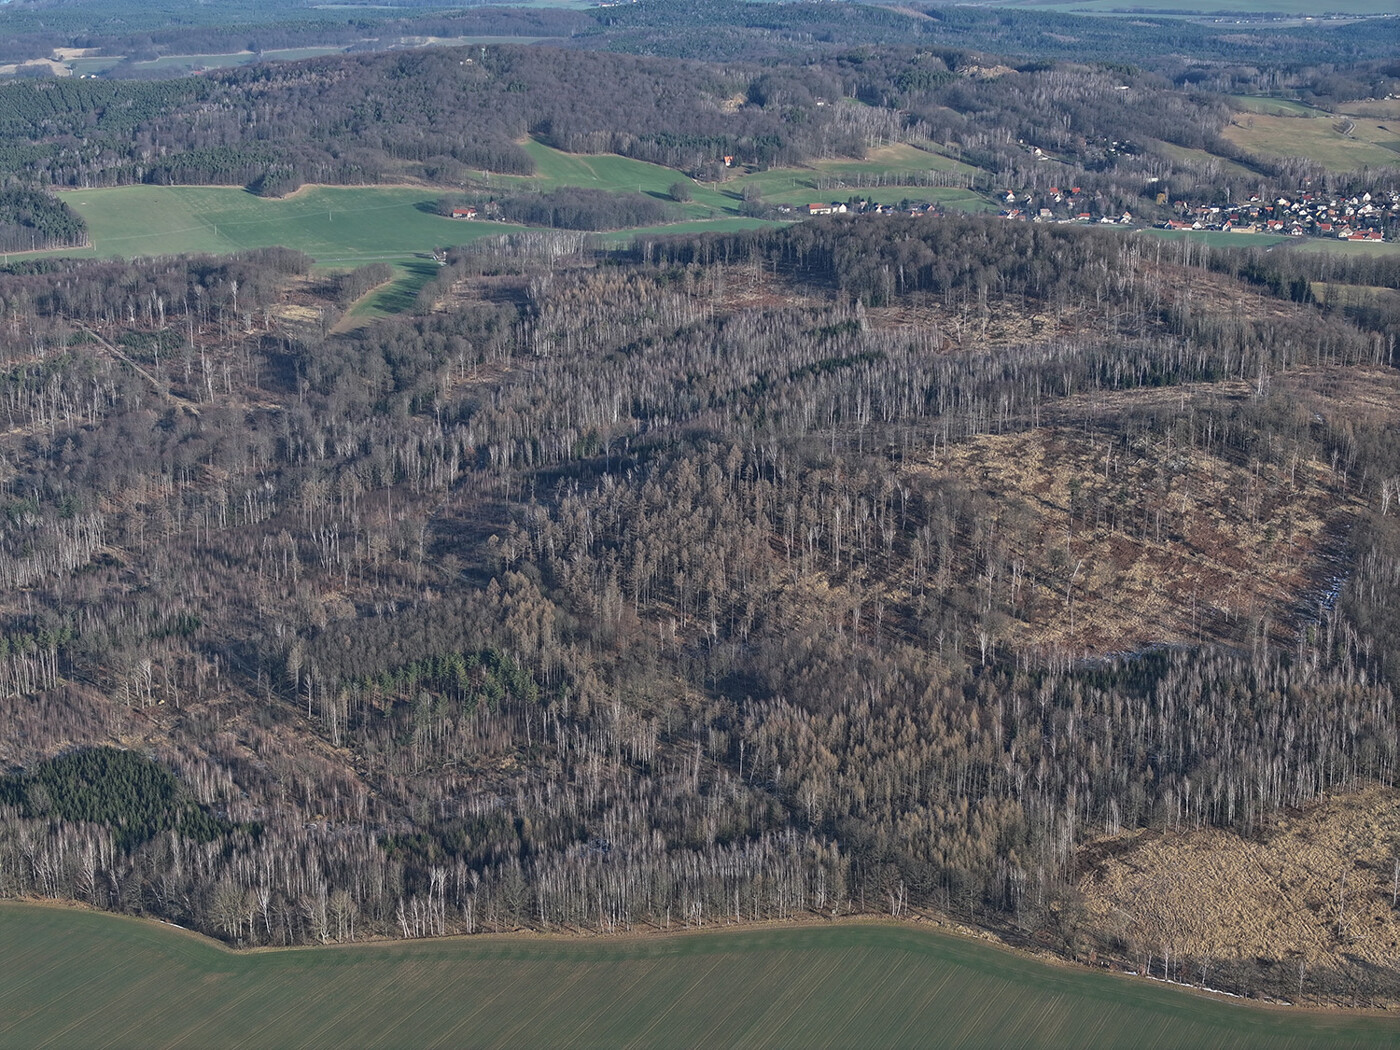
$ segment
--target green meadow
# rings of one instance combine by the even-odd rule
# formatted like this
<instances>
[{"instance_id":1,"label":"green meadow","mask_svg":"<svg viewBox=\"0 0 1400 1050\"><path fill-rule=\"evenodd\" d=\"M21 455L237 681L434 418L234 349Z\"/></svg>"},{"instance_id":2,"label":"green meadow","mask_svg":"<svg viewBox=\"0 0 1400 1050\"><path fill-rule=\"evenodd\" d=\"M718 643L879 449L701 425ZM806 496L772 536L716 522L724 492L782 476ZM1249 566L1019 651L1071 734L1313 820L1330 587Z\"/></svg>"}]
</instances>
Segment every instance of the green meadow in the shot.
<instances>
[{"instance_id":1,"label":"green meadow","mask_svg":"<svg viewBox=\"0 0 1400 1050\"><path fill-rule=\"evenodd\" d=\"M436 190L398 187L307 187L285 199L264 199L237 187L131 186L64 192L63 199L87 221L92 248L48 253L82 257L126 257L187 253L228 253L278 244L307 253L322 267L342 269L383 261L395 268L394 282L369 294L351 313L356 317L370 318L404 310L436 269L428 255L433 249L465 243L476 238L522 229L503 223L455 221L435 214Z\"/></svg>"},{"instance_id":2,"label":"green meadow","mask_svg":"<svg viewBox=\"0 0 1400 1050\"><path fill-rule=\"evenodd\" d=\"M943 154L903 144L874 149L866 159L818 160L807 166L757 170L731 169L722 182L697 182L673 169L615 155L579 155L565 153L531 139L523 147L535 159L536 173L532 176L481 175L480 188L551 190L566 185L613 191L643 193L669 200L670 187L678 181L686 184L692 199L678 208L688 222L738 215L746 190L756 191L765 202L797 205L858 195L880 200L974 200L985 205L985 199L967 190L929 187L918 184L931 171L970 174L977 170ZM884 183L878 191L860 186L874 177Z\"/></svg>"},{"instance_id":3,"label":"green meadow","mask_svg":"<svg viewBox=\"0 0 1400 1050\"><path fill-rule=\"evenodd\" d=\"M1131 231L1166 240L1189 239L1196 243L1216 247L1243 248L1276 247L1280 250L1351 255L1394 255L1400 252L1400 242L1355 242L1319 237L1295 237L1273 234L1252 234L1216 231L1170 230L1151 228Z\"/></svg>"},{"instance_id":4,"label":"green meadow","mask_svg":"<svg viewBox=\"0 0 1400 1050\"><path fill-rule=\"evenodd\" d=\"M131 186L63 192L62 196L86 221L94 248L55 254L120 257L193 252L226 253L279 244L309 254L321 264L348 266L410 258L433 249L516 228L500 224L456 221L435 214L436 192L430 189L391 187L307 187L285 199L264 199L237 187Z\"/></svg>"},{"instance_id":5,"label":"green meadow","mask_svg":"<svg viewBox=\"0 0 1400 1050\"><path fill-rule=\"evenodd\" d=\"M1227 96L1247 110L1258 113L1277 115L1310 117L1316 115L1317 110L1299 101L1294 100L1255 95L1236 94Z\"/></svg>"},{"instance_id":6,"label":"green meadow","mask_svg":"<svg viewBox=\"0 0 1400 1050\"><path fill-rule=\"evenodd\" d=\"M975 941L905 926L870 924L764 928L620 938L492 937L234 953L197 936L151 922L72 909L8 903L0 908L0 1046L7 1047L515 1047L1014 1047L1213 1048L1395 1047L1400 1040L1400 1020L1382 1016L1272 1010L1197 994L1179 987L1042 962Z\"/></svg>"},{"instance_id":7,"label":"green meadow","mask_svg":"<svg viewBox=\"0 0 1400 1050\"><path fill-rule=\"evenodd\" d=\"M1344 116L1310 111L1307 116L1263 112L1239 117L1222 133L1227 140L1253 154L1287 157L1307 157L1334 171L1352 171L1366 166L1384 168L1400 166L1400 136L1387 124L1380 124L1374 119L1353 120Z\"/></svg>"},{"instance_id":8,"label":"green meadow","mask_svg":"<svg viewBox=\"0 0 1400 1050\"><path fill-rule=\"evenodd\" d=\"M86 220L92 247L40 253L84 257L129 257L186 253L227 253L278 244L307 253L322 267L347 268L385 261L396 269L395 281L369 295L352 310L352 316L367 318L401 311L432 274L429 251L522 228L491 221L455 221L436 215L435 201L448 190L430 187L345 187L309 186L284 199L264 199L237 187L181 186L130 186L62 192L63 199ZM918 186L929 171L960 171L966 166L944 155L901 144L876 150L866 160L825 160L808 167L726 172L729 177L718 183L697 183L674 169L614 155L570 155L530 139L524 146L537 163L533 176L506 176L481 172L471 181L474 192L510 193L572 186L646 194L669 201L674 183L685 182L690 200L673 204L677 222L604 234L609 241L674 233L725 232L775 224L741 215L746 189L771 204L789 203L800 209L808 202L862 196L884 202L938 201L958 210L979 211L992 207L985 198L969 190ZM871 189L858 184L878 175L885 185Z\"/></svg>"}]
</instances>

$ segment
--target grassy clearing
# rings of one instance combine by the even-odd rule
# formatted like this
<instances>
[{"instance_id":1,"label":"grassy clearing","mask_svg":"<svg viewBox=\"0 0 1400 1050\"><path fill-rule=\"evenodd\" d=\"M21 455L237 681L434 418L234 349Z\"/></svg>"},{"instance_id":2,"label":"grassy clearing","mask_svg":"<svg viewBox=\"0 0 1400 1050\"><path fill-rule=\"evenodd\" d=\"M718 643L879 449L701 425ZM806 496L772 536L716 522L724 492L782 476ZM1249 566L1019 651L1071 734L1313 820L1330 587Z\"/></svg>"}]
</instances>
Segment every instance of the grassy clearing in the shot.
<instances>
[{"instance_id":1,"label":"grassy clearing","mask_svg":"<svg viewBox=\"0 0 1400 1050\"><path fill-rule=\"evenodd\" d=\"M867 157L861 160L843 159L820 160L813 162L812 168L829 175L844 176L899 173L903 172L912 174L930 171L955 172L971 175L979 170L943 153L930 149L922 149L909 144L894 144L869 151Z\"/></svg>"},{"instance_id":2,"label":"grassy clearing","mask_svg":"<svg viewBox=\"0 0 1400 1050\"><path fill-rule=\"evenodd\" d=\"M972 190L950 187L923 187L895 186L851 191L848 195L856 196L883 204L896 205L907 199L912 202L936 202L951 210L972 213L996 212L999 206Z\"/></svg>"},{"instance_id":3,"label":"grassy clearing","mask_svg":"<svg viewBox=\"0 0 1400 1050\"><path fill-rule=\"evenodd\" d=\"M1320 237L1293 237L1287 235L1214 231L1168 230L1153 228L1143 228L1129 231L1166 240L1179 240L1188 238L1195 242L1215 247L1240 248L1274 248L1281 250L1336 254L1389 255L1400 253L1400 242L1356 242Z\"/></svg>"},{"instance_id":4,"label":"grassy clearing","mask_svg":"<svg viewBox=\"0 0 1400 1050\"><path fill-rule=\"evenodd\" d=\"M1301 117L1260 114L1240 115L1223 134L1230 142L1252 153L1277 156L1302 156L1312 159L1333 171L1350 171L1364 166L1383 167L1400 165L1400 135L1392 126L1371 118L1356 119L1330 115Z\"/></svg>"},{"instance_id":5,"label":"grassy clearing","mask_svg":"<svg viewBox=\"0 0 1400 1050\"><path fill-rule=\"evenodd\" d=\"M1000 1046L1387 1047L1400 1038L1400 1026L1393 1018L1271 1011L1203 997L1172 987L1046 964L977 942L912 928L873 924L761 929L629 939L557 940L515 937L233 954L191 935L137 920L66 909L7 904L0 907L0 1046L186 1045L191 1046L767 1046Z\"/></svg>"},{"instance_id":6,"label":"grassy clearing","mask_svg":"<svg viewBox=\"0 0 1400 1050\"><path fill-rule=\"evenodd\" d=\"M1274 115L1310 117L1316 115L1316 109L1298 101L1261 96L1237 94L1227 96L1251 112Z\"/></svg>"},{"instance_id":7,"label":"grassy clearing","mask_svg":"<svg viewBox=\"0 0 1400 1050\"><path fill-rule=\"evenodd\" d=\"M1088 873L1081 883L1093 921L1109 935L1153 945L1171 944L1174 951L1198 958L1278 959L1280 943L1304 954L1308 968L1344 965L1349 957L1382 967L1391 966L1400 936L1400 918L1392 904L1393 841L1400 832L1400 791L1373 786L1297 811L1282 812L1269 820L1266 833L1249 839L1222 829L1203 828L1175 834L1148 830L1088 845ZM1338 907L1345 872L1345 909Z\"/></svg>"},{"instance_id":8,"label":"grassy clearing","mask_svg":"<svg viewBox=\"0 0 1400 1050\"><path fill-rule=\"evenodd\" d=\"M388 284L372 290L353 305L346 315L352 323L361 323L403 312L412 307L420 290L439 273L439 268L436 262L424 258L390 263L396 275Z\"/></svg>"},{"instance_id":9,"label":"grassy clearing","mask_svg":"<svg viewBox=\"0 0 1400 1050\"><path fill-rule=\"evenodd\" d=\"M1353 253L1362 255L1391 256L1400 254L1400 242L1355 242L1343 241L1327 238L1291 238L1290 250L1343 254Z\"/></svg>"},{"instance_id":10,"label":"grassy clearing","mask_svg":"<svg viewBox=\"0 0 1400 1050\"><path fill-rule=\"evenodd\" d=\"M1330 306L1353 307L1362 307L1376 305L1384 305L1390 308L1400 308L1400 291L1378 286L1356 285L1315 281L1311 285L1314 297L1318 302Z\"/></svg>"},{"instance_id":11,"label":"grassy clearing","mask_svg":"<svg viewBox=\"0 0 1400 1050\"><path fill-rule=\"evenodd\" d=\"M1178 240L1187 239L1214 247L1229 247L1250 248L1267 247L1296 242L1302 239L1285 235L1242 233L1218 231L1170 230L1154 228L1144 228L1137 232L1165 240Z\"/></svg>"},{"instance_id":12,"label":"grassy clearing","mask_svg":"<svg viewBox=\"0 0 1400 1050\"><path fill-rule=\"evenodd\" d=\"M1400 98L1376 100L1355 100L1344 103L1338 107L1338 112L1358 119L1367 118L1375 118L1384 122L1400 120Z\"/></svg>"},{"instance_id":13,"label":"grassy clearing","mask_svg":"<svg viewBox=\"0 0 1400 1050\"><path fill-rule=\"evenodd\" d=\"M696 183L677 170L612 154L594 155L567 154L530 139L524 146L536 161L536 174L531 177L518 177L507 180L520 189L552 190L566 185L617 192L644 193L670 200L669 189L676 182L685 183L694 197L683 209L693 217L705 217L712 210L733 211L738 201L709 184Z\"/></svg>"},{"instance_id":14,"label":"grassy clearing","mask_svg":"<svg viewBox=\"0 0 1400 1050\"><path fill-rule=\"evenodd\" d=\"M918 185L918 179L931 171L973 174L978 170L944 154L925 150L906 144L896 144L871 151L865 160L835 159L814 161L809 167L776 168L739 175L722 185L740 198L745 187L756 187L766 198L804 202L848 195L850 191L840 188L840 183L849 182L852 190L871 176L878 176L889 185L883 188L901 187L907 189L906 196L932 200L930 188ZM818 185L828 185L834 182L839 188L817 189Z\"/></svg>"}]
</instances>

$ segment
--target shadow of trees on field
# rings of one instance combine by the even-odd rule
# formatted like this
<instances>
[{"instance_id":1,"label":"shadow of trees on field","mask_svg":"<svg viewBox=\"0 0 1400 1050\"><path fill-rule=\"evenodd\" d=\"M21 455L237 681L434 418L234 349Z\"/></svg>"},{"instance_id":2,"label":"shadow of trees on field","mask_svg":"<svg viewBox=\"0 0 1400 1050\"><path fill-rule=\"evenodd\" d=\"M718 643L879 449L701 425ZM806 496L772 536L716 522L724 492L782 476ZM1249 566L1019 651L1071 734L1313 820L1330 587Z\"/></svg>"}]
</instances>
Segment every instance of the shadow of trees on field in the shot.
<instances>
[{"instance_id":1,"label":"shadow of trees on field","mask_svg":"<svg viewBox=\"0 0 1400 1050\"><path fill-rule=\"evenodd\" d=\"M437 263L430 259L416 259L397 264L403 272L388 285L372 296L367 305L370 311L383 314L396 314L409 310L414 304L418 294L425 284L437 274L439 269Z\"/></svg>"}]
</instances>

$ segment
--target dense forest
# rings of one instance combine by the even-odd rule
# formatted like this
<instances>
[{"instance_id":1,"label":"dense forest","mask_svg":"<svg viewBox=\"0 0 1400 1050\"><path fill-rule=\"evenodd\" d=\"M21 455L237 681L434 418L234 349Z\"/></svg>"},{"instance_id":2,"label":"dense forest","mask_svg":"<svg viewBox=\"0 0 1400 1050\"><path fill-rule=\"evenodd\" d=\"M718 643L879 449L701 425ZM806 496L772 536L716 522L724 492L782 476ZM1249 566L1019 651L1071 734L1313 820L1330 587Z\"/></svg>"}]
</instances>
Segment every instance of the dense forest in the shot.
<instances>
[{"instance_id":1,"label":"dense forest","mask_svg":"<svg viewBox=\"0 0 1400 1050\"><path fill-rule=\"evenodd\" d=\"M0 190L0 252L20 252L42 247L61 247L82 246L86 241L85 223L74 211L51 195L38 190L13 187Z\"/></svg>"},{"instance_id":2,"label":"dense forest","mask_svg":"<svg viewBox=\"0 0 1400 1050\"><path fill-rule=\"evenodd\" d=\"M751 72L714 66L541 48L496 47L339 57L213 73L198 78L137 84L101 80L16 83L0 89L0 134L12 142L33 144L15 165L16 173L43 185L86 186L136 182L250 184L270 179L281 194L303 182L372 183L406 172L454 185L468 169L529 174L534 161L517 143L528 135L572 152L614 152L690 171L718 164L725 153L761 164L796 161L809 156L861 153L872 129L890 122L833 106L826 112L811 105L813 77L834 93L838 85L797 68L775 74L810 103L799 121L778 104L726 107L725 100L744 94Z\"/></svg>"},{"instance_id":3,"label":"dense forest","mask_svg":"<svg viewBox=\"0 0 1400 1050\"><path fill-rule=\"evenodd\" d=\"M347 292L292 252L140 262L32 261L0 273L3 439L3 754L13 773L0 783L0 893L57 895L181 922L246 945L514 929L615 930L869 912L950 915L1079 957L1133 959L1162 947L1093 926L1077 904L1082 846L1131 829L1219 827L1248 838L1284 809L1397 775L1396 661L1391 629L1399 583L1396 316L1388 298L1349 313L1314 299L1312 286L1395 287L1393 260L1234 252L993 220L857 217L751 233L655 239L604 251L577 234L519 233L453 252L412 313L338 335L329 324ZM1309 966L1307 995L1356 1002L1393 999L1394 964L1341 955ZM1212 984L1250 994L1296 994L1297 971L1255 959L1212 959ZM124 772L99 791L91 772L116 761Z\"/></svg>"}]
</instances>

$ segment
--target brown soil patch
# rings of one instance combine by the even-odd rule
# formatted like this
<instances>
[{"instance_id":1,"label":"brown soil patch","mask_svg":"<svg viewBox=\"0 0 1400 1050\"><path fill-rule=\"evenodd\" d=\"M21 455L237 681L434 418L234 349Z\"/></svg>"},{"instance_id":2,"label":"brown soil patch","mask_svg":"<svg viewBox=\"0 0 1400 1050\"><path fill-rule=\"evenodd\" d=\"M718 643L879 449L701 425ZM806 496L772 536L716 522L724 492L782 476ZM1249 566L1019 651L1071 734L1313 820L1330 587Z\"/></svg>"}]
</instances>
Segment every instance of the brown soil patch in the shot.
<instances>
[{"instance_id":1,"label":"brown soil patch","mask_svg":"<svg viewBox=\"0 0 1400 1050\"><path fill-rule=\"evenodd\" d=\"M1393 905L1395 862L1400 853L1400 790L1374 786L1272 820L1260 842L1218 828L1178 832L1142 832L1089 844L1080 856L1089 866L1080 883L1091 925L1107 937L1148 950L1215 959L1304 959L1310 966L1340 962L1346 957L1392 967L1400 953L1400 910Z\"/></svg>"},{"instance_id":2,"label":"brown soil patch","mask_svg":"<svg viewBox=\"0 0 1400 1050\"><path fill-rule=\"evenodd\" d=\"M1174 447L1170 437L1134 440L1059 424L1016 434L982 437L929 458L914 471L946 481L958 480L986 496L988 542L1003 546L1002 580L987 581L996 590L1009 585L1017 619L1004 628L1003 640L1038 648L1099 653L1136 650L1148 644L1240 639L1262 621L1282 630L1294 606L1326 586L1327 562L1357 508L1327 465L1305 460L1292 465L1236 463L1193 447Z\"/></svg>"},{"instance_id":3,"label":"brown soil patch","mask_svg":"<svg viewBox=\"0 0 1400 1050\"><path fill-rule=\"evenodd\" d=\"M978 304L946 305L940 297L924 293L912 293L901 297L893 305L869 308L865 312L868 325L876 330L911 331L933 336L942 350L993 349L1030 343L1055 337L1071 335L1084 326L1068 316L1058 318L1049 312L1023 312L1018 309L1008 309L1005 303L992 303L985 307Z\"/></svg>"},{"instance_id":4,"label":"brown soil patch","mask_svg":"<svg viewBox=\"0 0 1400 1050\"><path fill-rule=\"evenodd\" d=\"M273 309L273 315L282 321L297 324L318 324L323 316L321 309L296 303L283 303Z\"/></svg>"},{"instance_id":5,"label":"brown soil patch","mask_svg":"<svg viewBox=\"0 0 1400 1050\"><path fill-rule=\"evenodd\" d=\"M0 75L15 75L20 67L46 66L55 77L68 77L73 75L72 70L61 62L46 58L36 58L14 63L0 65Z\"/></svg>"}]
</instances>

